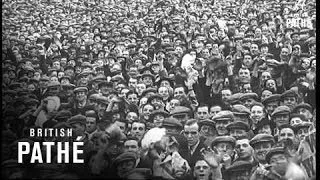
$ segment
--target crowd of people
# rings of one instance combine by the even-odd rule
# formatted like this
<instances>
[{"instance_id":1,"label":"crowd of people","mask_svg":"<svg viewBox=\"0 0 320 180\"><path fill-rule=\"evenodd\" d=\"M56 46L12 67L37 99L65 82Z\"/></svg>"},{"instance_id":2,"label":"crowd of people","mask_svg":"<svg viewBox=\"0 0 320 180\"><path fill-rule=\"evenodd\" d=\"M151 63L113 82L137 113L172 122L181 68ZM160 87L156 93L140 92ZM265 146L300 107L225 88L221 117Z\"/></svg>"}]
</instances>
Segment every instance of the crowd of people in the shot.
<instances>
[{"instance_id":1,"label":"crowd of people","mask_svg":"<svg viewBox=\"0 0 320 180\"><path fill-rule=\"evenodd\" d=\"M2 7L2 164L3 178L78 179L84 178L125 179L266 180L304 180L316 178L315 161L316 104L315 99L316 73L316 53L315 0L262 0L108 0L2 0ZM83 164L61 164L54 161L57 152L53 151L53 163L30 163L30 156L26 156L23 164L18 163L17 142L49 142L68 142L83 141ZM74 137L30 137L30 128L50 128L61 129L72 128ZM47 148L41 147L44 154Z\"/></svg>"}]
</instances>

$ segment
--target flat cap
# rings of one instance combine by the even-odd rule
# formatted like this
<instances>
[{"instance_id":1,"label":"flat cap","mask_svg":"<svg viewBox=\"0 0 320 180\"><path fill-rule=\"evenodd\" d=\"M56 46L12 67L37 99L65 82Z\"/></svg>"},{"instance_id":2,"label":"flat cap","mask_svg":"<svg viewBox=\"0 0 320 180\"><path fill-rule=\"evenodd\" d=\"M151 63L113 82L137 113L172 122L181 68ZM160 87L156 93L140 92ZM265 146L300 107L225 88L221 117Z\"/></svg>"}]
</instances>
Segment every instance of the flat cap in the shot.
<instances>
[{"instance_id":1,"label":"flat cap","mask_svg":"<svg viewBox=\"0 0 320 180\"><path fill-rule=\"evenodd\" d=\"M232 144L233 148L235 145L236 139L234 137L230 136L218 136L214 138L212 142L211 147L212 147L218 144L218 143L225 142Z\"/></svg>"},{"instance_id":2,"label":"flat cap","mask_svg":"<svg viewBox=\"0 0 320 180\"><path fill-rule=\"evenodd\" d=\"M79 86L81 87L77 87L74 89L74 93L81 92L88 92L88 88L84 86Z\"/></svg>"},{"instance_id":3,"label":"flat cap","mask_svg":"<svg viewBox=\"0 0 320 180\"><path fill-rule=\"evenodd\" d=\"M169 118L165 118L162 124L162 127L169 127L167 126L172 127L183 128L182 124L177 119L172 117L167 117Z\"/></svg>"},{"instance_id":4,"label":"flat cap","mask_svg":"<svg viewBox=\"0 0 320 180\"><path fill-rule=\"evenodd\" d=\"M98 82L105 81L107 80L106 76L102 74L98 74L98 75L92 78L93 83L94 82Z\"/></svg>"},{"instance_id":5,"label":"flat cap","mask_svg":"<svg viewBox=\"0 0 320 180\"><path fill-rule=\"evenodd\" d=\"M59 110L55 117L55 120L60 121L64 121L65 119L65 121L71 117L72 117L72 113L68 110L61 110L60 112Z\"/></svg>"},{"instance_id":6,"label":"flat cap","mask_svg":"<svg viewBox=\"0 0 320 180\"><path fill-rule=\"evenodd\" d=\"M224 110L219 112L211 119L214 121L225 120L229 120L233 121L234 120L234 116L232 112L227 110Z\"/></svg>"},{"instance_id":7,"label":"flat cap","mask_svg":"<svg viewBox=\"0 0 320 180\"><path fill-rule=\"evenodd\" d=\"M242 96L240 98L241 101L248 99L253 99L257 101L258 99L258 95L255 93L246 93L242 94Z\"/></svg>"},{"instance_id":8,"label":"flat cap","mask_svg":"<svg viewBox=\"0 0 320 180\"><path fill-rule=\"evenodd\" d=\"M200 127L204 125L213 126L215 125L215 122L209 119L203 119L205 120L200 120L198 123Z\"/></svg>"},{"instance_id":9,"label":"flat cap","mask_svg":"<svg viewBox=\"0 0 320 180\"><path fill-rule=\"evenodd\" d=\"M281 95L279 94L273 94L265 98L262 102L264 105L271 102L280 101L280 99Z\"/></svg>"},{"instance_id":10,"label":"flat cap","mask_svg":"<svg viewBox=\"0 0 320 180\"><path fill-rule=\"evenodd\" d=\"M165 118L169 117L169 113L163 110L157 110L153 111L150 115L150 119L152 119L157 115L159 114L165 117Z\"/></svg>"},{"instance_id":11,"label":"flat cap","mask_svg":"<svg viewBox=\"0 0 320 180\"><path fill-rule=\"evenodd\" d=\"M183 113L188 113L192 110L190 108L183 106L176 106L170 113L170 115L173 115Z\"/></svg>"},{"instance_id":12,"label":"flat cap","mask_svg":"<svg viewBox=\"0 0 320 180\"><path fill-rule=\"evenodd\" d=\"M289 114L291 111L289 107L287 106L278 106L273 112L271 115L272 117L279 114Z\"/></svg>"},{"instance_id":13,"label":"flat cap","mask_svg":"<svg viewBox=\"0 0 320 180\"><path fill-rule=\"evenodd\" d=\"M250 109L249 110L246 106L239 104L235 104L234 106L233 104L232 111L235 116L238 115L249 115L251 114Z\"/></svg>"},{"instance_id":14,"label":"flat cap","mask_svg":"<svg viewBox=\"0 0 320 180\"><path fill-rule=\"evenodd\" d=\"M54 81L50 81L52 82L49 82L47 86L48 88L51 87L60 86L60 82Z\"/></svg>"},{"instance_id":15,"label":"flat cap","mask_svg":"<svg viewBox=\"0 0 320 180\"><path fill-rule=\"evenodd\" d=\"M100 95L96 97L96 101L99 103L105 104L109 104L109 99L107 97Z\"/></svg>"},{"instance_id":16,"label":"flat cap","mask_svg":"<svg viewBox=\"0 0 320 180\"><path fill-rule=\"evenodd\" d=\"M250 141L249 143L253 148L254 146L254 145L260 142L270 142L274 143L275 141L273 136L268 134L259 134L255 135Z\"/></svg>"},{"instance_id":17,"label":"flat cap","mask_svg":"<svg viewBox=\"0 0 320 180\"><path fill-rule=\"evenodd\" d=\"M161 99L162 101L162 96L161 98L160 94L156 93L152 95L148 98L148 102L152 102L153 99Z\"/></svg>"},{"instance_id":18,"label":"flat cap","mask_svg":"<svg viewBox=\"0 0 320 180\"><path fill-rule=\"evenodd\" d=\"M303 108L304 108L310 111L311 112L312 112L312 108L310 104L306 103L300 103L298 104L293 108L292 113L297 113L298 109Z\"/></svg>"},{"instance_id":19,"label":"flat cap","mask_svg":"<svg viewBox=\"0 0 320 180\"><path fill-rule=\"evenodd\" d=\"M151 77L153 81L155 80L155 76L149 72L148 71L144 73L141 75L141 78L147 77Z\"/></svg>"},{"instance_id":20,"label":"flat cap","mask_svg":"<svg viewBox=\"0 0 320 180\"><path fill-rule=\"evenodd\" d=\"M294 131L295 131L295 134L299 129L304 128L308 128L312 126L313 124L310 122L301 122L303 123L298 123L292 126Z\"/></svg>"},{"instance_id":21,"label":"flat cap","mask_svg":"<svg viewBox=\"0 0 320 180\"><path fill-rule=\"evenodd\" d=\"M247 161L237 160L239 161L236 161L230 166L226 169L226 172L229 173L241 171L249 171L250 173L252 166L253 168L253 164L251 162Z\"/></svg>"},{"instance_id":22,"label":"flat cap","mask_svg":"<svg viewBox=\"0 0 320 180\"><path fill-rule=\"evenodd\" d=\"M113 163L116 167L119 163L126 161L134 161L134 163L137 159L137 154L134 152L132 152L128 151L130 152L125 152L121 154L117 157L115 159Z\"/></svg>"},{"instance_id":23,"label":"flat cap","mask_svg":"<svg viewBox=\"0 0 320 180\"><path fill-rule=\"evenodd\" d=\"M85 125L86 123L86 117L82 115L78 114L80 115L77 115L73 116L66 122L71 125L77 123L79 123Z\"/></svg>"},{"instance_id":24,"label":"flat cap","mask_svg":"<svg viewBox=\"0 0 320 180\"><path fill-rule=\"evenodd\" d=\"M297 94L294 90L290 89L281 94L281 100L282 100L286 97L296 97L296 99L298 95Z\"/></svg>"},{"instance_id":25,"label":"flat cap","mask_svg":"<svg viewBox=\"0 0 320 180\"><path fill-rule=\"evenodd\" d=\"M233 94L229 97L228 102L232 103L230 104L235 104L239 102L241 97L243 94L244 93L236 93L234 94Z\"/></svg>"},{"instance_id":26,"label":"flat cap","mask_svg":"<svg viewBox=\"0 0 320 180\"><path fill-rule=\"evenodd\" d=\"M248 123L246 123L242 121L236 121L234 122L233 122L227 125L226 128L227 129L229 130L234 129L242 129L246 131L249 131L250 127L249 127Z\"/></svg>"},{"instance_id":27,"label":"flat cap","mask_svg":"<svg viewBox=\"0 0 320 180\"><path fill-rule=\"evenodd\" d=\"M284 147L276 147L272 148L269 152L267 152L266 156L266 160L270 165L270 159L271 159L273 155L280 154L285 154L285 150Z\"/></svg>"},{"instance_id":28,"label":"flat cap","mask_svg":"<svg viewBox=\"0 0 320 180\"><path fill-rule=\"evenodd\" d=\"M157 89L153 88L148 88L143 91L141 96L144 97L147 93L154 92L152 93L157 93Z\"/></svg>"}]
</instances>

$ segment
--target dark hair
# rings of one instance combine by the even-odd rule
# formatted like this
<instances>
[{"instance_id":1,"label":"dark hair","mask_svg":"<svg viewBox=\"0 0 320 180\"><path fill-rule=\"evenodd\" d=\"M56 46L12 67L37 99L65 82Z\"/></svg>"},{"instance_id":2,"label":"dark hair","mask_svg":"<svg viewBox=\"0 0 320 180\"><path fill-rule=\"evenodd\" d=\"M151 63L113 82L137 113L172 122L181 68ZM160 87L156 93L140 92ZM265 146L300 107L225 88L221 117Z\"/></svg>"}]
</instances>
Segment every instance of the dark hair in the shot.
<instances>
[{"instance_id":1,"label":"dark hair","mask_svg":"<svg viewBox=\"0 0 320 180\"><path fill-rule=\"evenodd\" d=\"M190 126L196 124L198 125L198 132L200 129L200 127L197 120L195 119L190 119L185 122L185 126Z\"/></svg>"}]
</instances>

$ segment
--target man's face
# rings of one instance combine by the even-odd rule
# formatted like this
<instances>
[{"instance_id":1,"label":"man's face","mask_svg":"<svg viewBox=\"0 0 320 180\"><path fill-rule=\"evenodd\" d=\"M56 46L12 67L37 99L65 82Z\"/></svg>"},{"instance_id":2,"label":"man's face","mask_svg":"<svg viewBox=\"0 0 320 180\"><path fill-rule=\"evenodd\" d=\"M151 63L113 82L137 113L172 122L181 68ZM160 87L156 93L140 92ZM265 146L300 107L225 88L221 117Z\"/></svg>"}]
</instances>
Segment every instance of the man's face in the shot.
<instances>
[{"instance_id":1,"label":"man's face","mask_svg":"<svg viewBox=\"0 0 320 180\"><path fill-rule=\"evenodd\" d=\"M234 137L235 139L239 139L246 136L247 133L246 132L244 129L231 129L230 132L230 136Z\"/></svg>"},{"instance_id":2,"label":"man's face","mask_svg":"<svg viewBox=\"0 0 320 180\"><path fill-rule=\"evenodd\" d=\"M221 153L223 155L228 154L226 155L232 156L234 152L234 148L232 144L229 142L220 142L216 144L215 147L219 153Z\"/></svg>"},{"instance_id":3,"label":"man's face","mask_svg":"<svg viewBox=\"0 0 320 180\"><path fill-rule=\"evenodd\" d=\"M91 133L95 131L97 126L96 122L96 118L92 117L86 117L86 132Z\"/></svg>"},{"instance_id":4,"label":"man's face","mask_svg":"<svg viewBox=\"0 0 320 180\"><path fill-rule=\"evenodd\" d=\"M184 91L184 88L182 87L177 87L179 88L175 88L174 91L174 97L177 97L186 95Z\"/></svg>"},{"instance_id":5,"label":"man's face","mask_svg":"<svg viewBox=\"0 0 320 180\"><path fill-rule=\"evenodd\" d=\"M129 81L128 86L130 87L128 88L135 89L136 88L138 80L137 82L137 79L130 78Z\"/></svg>"},{"instance_id":6,"label":"man's face","mask_svg":"<svg viewBox=\"0 0 320 180\"><path fill-rule=\"evenodd\" d=\"M265 107L268 114L271 115L272 113L275 109L275 108L279 106L279 104L276 100L275 102L271 102L267 103Z\"/></svg>"},{"instance_id":7,"label":"man's face","mask_svg":"<svg viewBox=\"0 0 320 180\"><path fill-rule=\"evenodd\" d=\"M272 131L270 125L265 125L261 127L258 131L259 134L267 134L272 135Z\"/></svg>"},{"instance_id":8,"label":"man's face","mask_svg":"<svg viewBox=\"0 0 320 180\"><path fill-rule=\"evenodd\" d=\"M228 129L227 131L226 126L231 122L228 120L218 120L217 122L216 120L216 125L215 125L217 132L218 135L227 135L228 133Z\"/></svg>"},{"instance_id":9,"label":"man's face","mask_svg":"<svg viewBox=\"0 0 320 180\"><path fill-rule=\"evenodd\" d=\"M299 140L303 140L307 135L308 137L308 135L310 132L309 127L302 127L304 128L300 128L297 132L297 136Z\"/></svg>"},{"instance_id":10,"label":"man's face","mask_svg":"<svg viewBox=\"0 0 320 180\"><path fill-rule=\"evenodd\" d=\"M222 101L227 101L230 97L232 95L230 90L222 90L221 93L222 97Z\"/></svg>"},{"instance_id":11,"label":"man's face","mask_svg":"<svg viewBox=\"0 0 320 180\"><path fill-rule=\"evenodd\" d=\"M135 122L132 124L131 131L132 136L136 137L140 140L143 136L145 132L145 124L137 122Z\"/></svg>"},{"instance_id":12,"label":"man's face","mask_svg":"<svg viewBox=\"0 0 320 180\"><path fill-rule=\"evenodd\" d=\"M119 121L115 121L114 124L119 127L122 133L125 133L126 131L126 123L124 122Z\"/></svg>"},{"instance_id":13,"label":"man's face","mask_svg":"<svg viewBox=\"0 0 320 180\"><path fill-rule=\"evenodd\" d=\"M257 106L253 106L251 109L251 118L253 122L254 123L256 124L258 122L264 117L264 114L263 107L259 106L255 105Z\"/></svg>"},{"instance_id":14,"label":"man's face","mask_svg":"<svg viewBox=\"0 0 320 180\"><path fill-rule=\"evenodd\" d=\"M251 85L250 83L246 83L248 84L244 84L243 87L242 91L245 93L251 93L252 92Z\"/></svg>"},{"instance_id":15,"label":"man's face","mask_svg":"<svg viewBox=\"0 0 320 180\"><path fill-rule=\"evenodd\" d=\"M287 170L288 165L288 161L285 155L283 154L274 154L270 159L270 164L272 167L272 169L281 175L285 175L285 174Z\"/></svg>"},{"instance_id":16,"label":"man's face","mask_svg":"<svg viewBox=\"0 0 320 180\"><path fill-rule=\"evenodd\" d=\"M281 114L276 114L274 118L274 122L275 122L277 127L281 127L280 126L285 124L289 124L289 115L288 113L285 113Z\"/></svg>"},{"instance_id":17,"label":"man's face","mask_svg":"<svg viewBox=\"0 0 320 180\"><path fill-rule=\"evenodd\" d=\"M118 173L119 177L123 177L123 175L133 169L134 169L135 165L135 162L131 160L127 161L129 160L122 162L118 164L117 169L117 175Z\"/></svg>"},{"instance_id":18,"label":"man's face","mask_svg":"<svg viewBox=\"0 0 320 180\"><path fill-rule=\"evenodd\" d=\"M138 120L138 115L134 112L129 112L126 117L126 120L130 121L128 122L130 123L136 120Z\"/></svg>"},{"instance_id":19,"label":"man's face","mask_svg":"<svg viewBox=\"0 0 320 180\"><path fill-rule=\"evenodd\" d=\"M160 96L164 99L168 98L170 96L169 93L168 88L166 87L160 87L158 90Z\"/></svg>"},{"instance_id":20,"label":"man's face","mask_svg":"<svg viewBox=\"0 0 320 180\"><path fill-rule=\"evenodd\" d=\"M251 98L248 98L243 100L243 105L248 108L250 109L252 105L255 101L255 100Z\"/></svg>"},{"instance_id":21,"label":"man's face","mask_svg":"<svg viewBox=\"0 0 320 180\"><path fill-rule=\"evenodd\" d=\"M188 143L188 146L193 146L198 143L198 142L200 139L200 134L198 130L199 128L198 124L194 123L196 124L189 125L191 126L185 125L184 128L184 135L187 139Z\"/></svg>"},{"instance_id":22,"label":"man's face","mask_svg":"<svg viewBox=\"0 0 320 180\"><path fill-rule=\"evenodd\" d=\"M264 90L261 95L261 101L262 101L268 97L272 95L272 92L268 90Z\"/></svg>"},{"instance_id":23,"label":"man's face","mask_svg":"<svg viewBox=\"0 0 320 180\"><path fill-rule=\"evenodd\" d=\"M214 130L214 126L204 125L202 125L200 129L200 134L205 137L207 138L209 137L213 137L215 133Z\"/></svg>"},{"instance_id":24,"label":"man's face","mask_svg":"<svg viewBox=\"0 0 320 180\"><path fill-rule=\"evenodd\" d=\"M251 44L250 51L252 55L257 55L259 53L259 49L257 44Z\"/></svg>"},{"instance_id":25,"label":"man's face","mask_svg":"<svg viewBox=\"0 0 320 180\"><path fill-rule=\"evenodd\" d=\"M255 157L256 157L259 162L264 161L265 161L265 157L268 151L269 152L271 150L272 146L271 142L260 142L256 144L255 144L253 148L254 148Z\"/></svg>"},{"instance_id":26,"label":"man's face","mask_svg":"<svg viewBox=\"0 0 320 180\"><path fill-rule=\"evenodd\" d=\"M280 55L280 56L283 61L287 61L289 56L289 52L288 48L282 48Z\"/></svg>"},{"instance_id":27,"label":"man's face","mask_svg":"<svg viewBox=\"0 0 320 180\"><path fill-rule=\"evenodd\" d=\"M211 168L210 167L207 163L207 162L203 160L198 160L200 161L197 161L194 167L194 171L193 174L196 179L197 180L208 180L209 178Z\"/></svg>"},{"instance_id":28,"label":"man's face","mask_svg":"<svg viewBox=\"0 0 320 180\"><path fill-rule=\"evenodd\" d=\"M75 124L71 124L72 128L73 134L74 137L81 136L84 134L86 128L85 125L78 123L73 123Z\"/></svg>"},{"instance_id":29,"label":"man's face","mask_svg":"<svg viewBox=\"0 0 320 180\"><path fill-rule=\"evenodd\" d=\"M137 105L139 101L137 94L133 93L134 94L129 94L127 99L130 104L136 104Z\"/></svg>"},{"instance_id":30,"label":"man's face","mask_svg":"<svg viewBox=\"0 0 320 180\"><path fill-rule=\"evenodd\" d=\"M291 108L292 109L297 103L297 101L295 97L284 97L283 102L283 104Z\"/></svg>"},{"instance_id":31,"label":"man's face","mask_svg":"<svg viewBox=\"0 0 320 180\"><path fill-rule=\"evenodd\" d=\"M128 140L124 142L124 152L129 152L129 151L138 153L139 152L139 148L138 143L136 140Z\"/></svg>"},{"instance_id":32,"label":"man's face","mask_svg":"<svg viewBox=\"0 0 320 180\"><path fill-rule=\"evenodd\" d=\"M137 84L136 90L139 95L141 95L144 90L146 89L146 85L144 84Z\"/></svg>"},{"instance_id":33,"label":"man's face","mask_svg":"<svg viewBox=\"0 0 320 180\"><path fill-rule=\"evenodd\" d=\"M247 81L248 82L249 81L250 83L250 78L251 78L249 69L242 69L242 67L239 71L239 80L242 82Z\"/></svg>"},{"instance_id":34,"label":"man's face","mask_svg":"<svg viewBox=\"0 0 320 180\"><path fill-rule=\"evenodd\" d=\"M203 120L208 118L209 116L208 107L206 106L202 107L200 107L198 108L196 113L198 120Z\"/></svg>"},{"instance_id":35,"label":"man's face","mask_svg":"<svg viewBox=\"0 0 320 180\"><path fill-rule=\"evenodd\" d=\"M245 55L243 60L243 64L247 67L249 68L252 66L253 60L252 62L252 57L249 55Z\"/></svg>"},{"instance_id":36,"label":"man's face","mask_svg":"<svg viewBox=\"0 0 320 180\"><path fill-rule=\"evenodd\" d=\"M212 117L216 115L216 114L222 110L223 109L219 106L214 106L210 108L210 116Z\"/></svg>"},{"instance_id":37,"label":"man's face","mask_svg":"<svg viewBox=\"0 0 320 180\"><path fill-rule=\"evenodd\" d=\"M307 120L311 120L313 116L312 114L308 109L304 108L298 108L297 111L298 114L301 114L305 116Z\"/></svg>"},{"instance_id":38,"label":"man's face","mask_svg":"<svg viewBox=\"0 0 320 180\"><path fill-rule=\"evenodd\" d=\"M249 141L248 139L240 139L242 140L237 140L236 142L235 149L239 157L239 158L244 159L246 159L252 157L253 153L253 148L250 146Z\"/></svg>"},{"instance_id":39,"label":"man's face","mask_svg":"<svg viewBox=\"0 0 320 180\"><path fill-rule=\"evenodd\" d=\"M284 128L282 129L281 129L279 133L279 137L278 141L285 140L285 139L289 139L294 140L294 135L295 137L294 131L290 128Z\"/></svg>"},{"instance_id":40,"label":"man's face","mask_svg":"<svg viewBox=\"0 0 320 180\"><path fill-rule=\"evenodd\" d=\"M156 127L161 127L163 122L165 118L162 114L158 114L154 116L153 122Z\"/></svg>"},{"instance_id":41,"label":"man's face","mask_svg":"<svg viewBox=\"0 0 320 180\"><path fill-rule=\"evenodd\" d=\"M85 100L86 100L87 94L86 96L86 92L82 91L81 92L77 92L76 95L76 100L81 102Z\"/></svg>"},{"instance_id":42,"label":"man's face","mask_svg":"<svg viewBox=\"0 0 320 180\"><path fill-rule=\"evenodd\" d=\"M152 106L148 104L144 106L142 110L142 114L145 119L149 119L150 114L154 111L154 110L153 106Z\"/></svg>"}]
</instances>

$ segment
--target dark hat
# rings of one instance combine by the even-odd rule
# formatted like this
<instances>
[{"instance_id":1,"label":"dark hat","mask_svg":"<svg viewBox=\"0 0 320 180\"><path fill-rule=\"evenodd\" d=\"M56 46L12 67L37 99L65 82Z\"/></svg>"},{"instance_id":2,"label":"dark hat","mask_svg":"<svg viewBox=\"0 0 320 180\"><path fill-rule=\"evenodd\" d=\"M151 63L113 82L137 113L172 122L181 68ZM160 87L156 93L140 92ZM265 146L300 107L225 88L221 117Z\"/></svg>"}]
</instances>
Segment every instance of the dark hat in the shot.
<instances>
[{"instance_id":1,"label":"dark hat","mask_svg":"<svg viewBox=\"0 0 320 180\"><path fill-rule=\"evenodd\" d=\"M232 129L242 129L246 131L249 131L250 127L249 127L248 123L246 123L242 121L236 121L234 122L233 122L227 125L226 128L227 129L230 131Z\"/></svg>"},{"instance_id":2,"label":"dark hat","mask_svg":"<svg viewBox=\"0 0 320 180\"><path fill-rule=\"evenodd\" d=\"M270 160L273 155L280 154L285 154L285 150L284 147L276 147L272 148L269 152L267 152L266 156L266 160L270 165Z\"/></svg>"},{"instance_id":3,"label":"dark hat","mask_svg":"<svg viewBox=\"0 0 320 180\"><path fill-rule=\"evenodd\" d=\"M232 94L229 98L228 100L231 104L235 104L241 101L240 100L240 99L243 94L244 93L234 93L236 94Z\"/></svg>"},{"instance_id":4,"label":"dark hat","mask_svg":"<svg viewBox=\"0 0 320 180\"><path fill-rule=\"evenodd\" d=\"M257 101L258 99L258 95L255 93L244 93L241 97L240 99L241 101L249 99L253 99Z\"/></svg>"},{"instance_id":5,"label":"dark hat","mask_svg":"<svg viewBox=\"0 0 320 180\"><path fill-rule=\"evenodd\" d=\"M153 111L150 115L150 118L148 118L152 120L156 115L160 114L166 118L169 117L169 113L163 110L157 110Z\"/></svg>"},{"instance_id":6,"label":"dark hat","mask_svg":"<svg viewBox=\"0 0 320 180\"><path fill-rule=\"evenodd\" d=\"M281 94L281 100L282 100L286 97L293 97L297 98L298 95L297 94L294 90L290 89Z\"/></svg>"},{"instance_id":7,"label":"dark hat","mask_svg":"<svg viewBox=\"0 0 320 180\"><path fill-rule=\"evenodd\" d=\"M274 117L275 115L282 114L290 114L291 112L290 108L287 106L278 106L273 112L271 115L271 117Z\"/></svg>"},{"instance_id":8,"label":"dark hat","mask_svg":"<svg viewBox=\"0 0 320 180\"><path fill-rule=\"evenodd\" d=\"M311 112L312 112L312 108L311 105L310 105L307 103L300 103L298 104L293 108L292 113L296 113L299 108L304 108L310 111Z\"/></svg>"},{"instance_id":9,"label":"dark hat","mask_svg":"<svg viewBox=\"0 0 320 180\"><path fill-rule=\"evenodd\" d=\"M290 31L294 32L294 29L290 27L288 27L284 29L284 31L286 34L289 30Z\"/></svg>"},{"instance_id":10,"label":"dark hat","mask_svg":"<svg viewBox=\"0 0 320 180\"><path fill-rule=\"evenodd\" d=\"M64 122L60 122L56 123L53 127L53 128L60 129L64 129L71 128L71 127L68 123Z\"/></svg>"},{"instance_id":11,"label":"dark hat","mask_svg":"<svg viewBox=\"0 0 320 180\"><path fill-rule=\"evenodd\" d=\"M143 78L148 76L152 78L153 82L155 80L155 76L149 72L146 72L141 75L142 80Z\"/></svg>"},{"instance_id":12,"label":"dark hat","mask_svg":"<svg viewBox=\"0 0 320 180\"><path fill-rule=\"evenodd\" d=\"M53 87L60 86L60 82L54 81L50 81L52 82L49 82L47 86L48 88Z\"/></svg>"},{"instance_id":13,"label":"dark hat","mask_svg":"<svg viewBox=\"0 0 320 180\"><path fill-rule=\"evenodd\" d=\"M156 93L152 95L148 98L148 102L151 103L153 99L158 99L162 100L162 97L157 93Z\"/></svg>"},{"instance_id":14,"label":"dark hat","mask_svg":"<svg viewBox=\"0 0 320 180\"><path fill-rule=\"evenodd\" d=\"M273 94L267 97L263 100L262 101L263 104L265 105L271 102L275 102L275 101L279 102L280 100L281 95L279 94Z\"/></svg>"},{"instance_id":15,"label":"dark hat","mask_svg":"<svg viewBox=\"0 0 320 180\"><path fill-rule=\"evenodd\" d=\"M55 117L55 120L60 121L65 121L71 117L72 117L72 113L68 110L62 110L58 112Z\"/></svg>"},{"instance_id":16,"label":"dark hat","mask_svg":"<svg viewBox=\"0 0 320 180\"><path fill-rule=\"evenodd\" d=\"M236 104L232 106L232 111L235 116L238 115L249 115L251 114L250 109L249 109L245 106L240 104Z\"/></svg>"},{"instance_id":17,"label":"dark hat","mask_svg":"<svg viewBox=\"0 0 320 180\"><path fill-rule=\"evenodd\" d=\"M11 89L22 88L22 84L17 82L12 82L11 84L10 82L9 88Z\"/></svg>"},{"instance_id":18,"label":"dark hat","mask_svg":"<svg viewBox=\"0 0 320 180\"><path fill-rule=\"evenodd\" d=\"M203 119L205 120L200 120L198 124L199 124L200 128L202 125L214 126L215 124L215 122L209 119Z\"/></svg>"},{"instance_id":19,"label":"dark hat","mask_svg":"<svg viewBox=\"0 0 320 180\"><path fill-rule=\"evenodd\" d=\"M238 160L236 161L230 166L226 169L226 172L229 173L243 171L249 171L250 173L252 166L253 168L253 164L251 162L247 161Z\"/></svg>"},{"instance_id":20,"label":"dark hat","mask_svg":"<svg viewBox=\"0 0 320 180\"><path fill-rule=\"evenodd\" d=\"M25 104L29 105L38 104L39 102L39 100L33 98L29 98L25 100Z\"/></svg>"},{"instance_id":21,"label":"dark hat","mask_svg":"<svg viewBox=\"0 0 320 180\"><path fill-rule=\"evenodd\" d=\"M308 128L312 126L313 124L310 122L303 122L301 123L300 123L293 125L293 129L295 132L296 134L298 130L302 128Z\"/></svg>"},{"instance_id":22,"label":"dark hat","mask_svg":"<svg viewBox=\"0 0 320 180\"><path fill-rule=\"evenodd\" d=\"M230 136L218 136L214 138L212 142L211 147L212 147L218 144L218 143L225 142L232 144L233 148L235 146L236 140L234 137Z\"/></svg>"},{"instance_id":23,"label":"dark hat","mask_svg":"<svg viewBox=\"0 0 320 180\"><path fill-rule=\"evenodd\" d=\"M175 107L170 113L170 115L174 115L184 113L188 113L192 110L190 108L183 106L175 106Z\"/></svg>"},{"instance_id":24,"label":"dark hat","mask_svg":"<svg viewBox=\"0 0 320 180\"><path fill-rule=\"evenodd\" d=\"M107 97L101 95L97 96L96 102L97 101L99 103L105 104L109 104L109 99Z\"/></svg>"},{"instance_id":25,"label":"dark hat","mask_svg":"<svg viewBox=\"0 0 320 180\"><path fill-rule=\"evenodd\" d=\"M111 82L103 81L98 84L99 89L102 87L111 87L112 88L113 87L113 83Z\"/></svg>"},{"instance_id":26,"label":"dark hat","mask_svg":"<svg viewBox=\"0 0 320 180\"><path fill-rule=\"evenodd\" d=\"M230 120L232 121L234 120L234 116L232 112L227 110L224 110L219 112L211 119L214 121L226 120Z\"/></svg>"},{"instance_id":27,"label":"dark hat","mask_svg":"<svg viewBox=\"0 0 320 180\"><path fill-rule=\"evenodd\" d=\"M157 89L153 88L149 88L145 89L142 93L142 97L144 97L147 93L154 92L152 93L157 93Z\"/></svg>"},{"instance_id":28,"label":"dark hat","mask_svg":"<svg viewBox=\"0 0 320 180\"><path fill-rule=\"evenodd\" d=\"M86 123L86 117L82 115L79 114L79 115L72 116L67 122L69 125L76 124L74 123L79 123L83 125L87 124Z\"/></svg>"},{"instance_id":29,"label":"dark hat","mask_svg":"<svg viewBox=\"0 0 320 180\"><path fill-rule=\"evenodd\" d=\"M127 179L135 179L137 176L137 174L140 180L140 178L145 179L152 179L150 178L152 175L152 173L150 168L135 168L131 170L124 175Z\"/></svg>"},{"instance_id":30,"label":"dark hat","mask_svg":"<svg viewBox=\"0 0 320 180\"><path fill-rule=\"evenodd\" d=\"M44 75L40 78L40 81L49 81L50 80L48 76Z\"/></svg>"},{"instance_id":31,"label":"dark hat","mask_svg":"<svg viewBox=\"0 0 320 180\"><path fill-rule=\"evenodd\" d=\"M162 81L168 81L169 82L171 87L175 86L174 85L174 79L173 79L169 77L159 77L161 78L157 81L156 82L157 86L159 87Z\"/></svg>"},{"instance_id":32,"label":"dark hat","mask_svg":"<svg viewBox=\"0 0 320 180\"><path fill-rule=\"evenodd\" d=\"M81 92L88 92L88 88L84 86L78 86L80 87L76 87L74 90L74 93Z\"/></svg>"},{"instance_id":33,"label":"dark hat","mask_svg":"<svg viewBox=\"0 0 320 180\"><path fill-rule=\"evenodd\" d=\"M167 117L169 118L165 118L162 124L162 127L169 127L167 126L181 128L183 127L181 123L177 119L172 117Z\"/></svg>"},{"instance_id":34,"label":"dark hat","mask_svg":"<svg viewBox=\"0 0 320 180\"><path fill-rule=\"evenodd\" d=\"M274 137L272 135L266 134L258 134L254 136L250 141L251 142L249 142L252 147L254 147L255 144L262 142L270 142L275 143Z\"/></svg>"},{"instance_id":35,"label":"dark hat","mask_svg":"<svg viewBox=\"0 0 320 180\"><path fill-rule=\"evenodd\" d=\"M137 154L134 152L132 152L128 151L130 152L125 152L121 154L117 157L115 159L113 163L115 166L115 167L120 163L126 161L134 161L134 163L137 159Z\"/></svg>"}]
</instances>

